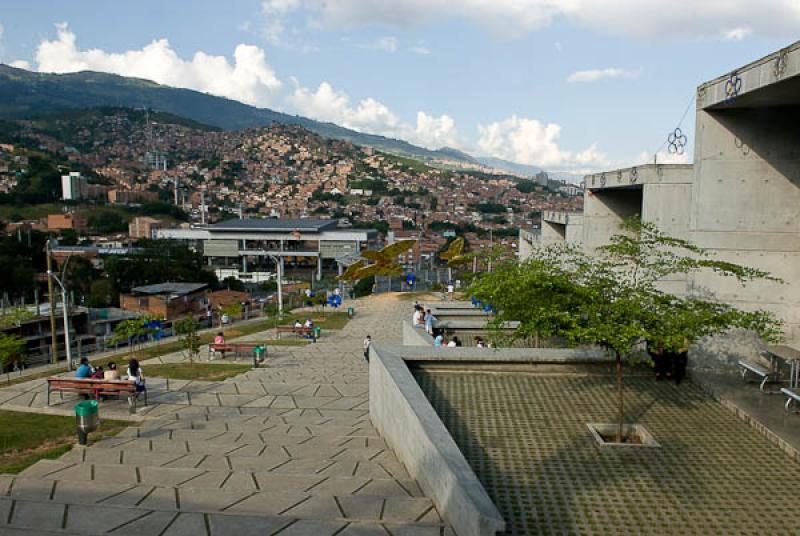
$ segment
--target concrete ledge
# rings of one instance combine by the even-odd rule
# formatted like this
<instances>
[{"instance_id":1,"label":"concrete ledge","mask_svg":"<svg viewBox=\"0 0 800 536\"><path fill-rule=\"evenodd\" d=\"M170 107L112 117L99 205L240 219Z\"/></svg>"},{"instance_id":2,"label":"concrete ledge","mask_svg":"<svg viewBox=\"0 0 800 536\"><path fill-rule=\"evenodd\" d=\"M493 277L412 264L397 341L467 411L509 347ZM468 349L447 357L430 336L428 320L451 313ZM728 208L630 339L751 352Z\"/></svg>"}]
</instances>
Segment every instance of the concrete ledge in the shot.
<instances>
[{"instance_id":1,"label":"concrete ledge","mask_svg":"<svg viewBox=\"0 0 800 536\"><path fill-rule=\"evenodd\" d=\"M466 347L451 348L446 347L395 346L381 345L382 349L406 361L459 362L509 363L564 364L581 364L614 363L614 358L605 351L598 349L527 348L488 348Z\"/></svg>"},{"instance_id":2,"label":"concrete ledge","mask_svg":"<svg viewBox=\"0 0 800 536\"><path fill-rule=\"evenodd\" d=\"M371 419L380 434L405 466L412 478L416 479L427 496L431 498L445 521L451 525L459 536L490 536L505 529L505 522L466 460L405 364L402 358L373 343L370 350L369 379L369 402Z\"/></svg>"},{"instance_id":3,"label":"concrete ledge","mask_svg":"<svg viewBox=\"0 0 800 536\"><path fill-rule=\"evenodd\" d=\"M426 346L433 347L434 343L434 340L423 328L414 328L411 322L406 320L402 322L402 339L403 345L410 346Z\"/></svg>"}]
</instances>

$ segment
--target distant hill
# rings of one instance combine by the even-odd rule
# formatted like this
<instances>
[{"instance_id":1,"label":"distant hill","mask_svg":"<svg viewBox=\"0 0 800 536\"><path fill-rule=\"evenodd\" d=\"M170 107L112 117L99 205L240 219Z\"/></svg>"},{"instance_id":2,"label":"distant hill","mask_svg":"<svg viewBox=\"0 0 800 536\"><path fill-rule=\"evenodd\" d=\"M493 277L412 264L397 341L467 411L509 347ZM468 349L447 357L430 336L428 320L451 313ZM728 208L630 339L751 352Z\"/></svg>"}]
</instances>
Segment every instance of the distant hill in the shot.
<instances>
[{"instance_id":1,"label":"distant hill","mask_svg":"<svg viewBox=\"0 0 800 536\"><path fill-rule=\"evenodd\" d=\"M165 86L146 80L90 71L64 74L37 73L0 64L0 119L22 119L86 108L109 107L148 108L190 119L199 123L228 130L262 127L274 122L299 125L324 137L346 140L358 145L369 146L380 150L427 161L449 159L474 164L475 160L463 153L450 149L438 151L425 149L400 140L362 133L333 124L247 105L240 102L195 91Z\"/></svg>"},{"instance_id":2,"label":"distant hill","mask_svg":"<svg viewBox=\"0 0 800 536\"><path fill-rule=\"evenodd\" d=\"M485 166L503 170L519 175L531 177L542 171L544 169L534 166L519 164L501 159L492 157L478 157L474 160Z\"/></svg>"}]
</instances>

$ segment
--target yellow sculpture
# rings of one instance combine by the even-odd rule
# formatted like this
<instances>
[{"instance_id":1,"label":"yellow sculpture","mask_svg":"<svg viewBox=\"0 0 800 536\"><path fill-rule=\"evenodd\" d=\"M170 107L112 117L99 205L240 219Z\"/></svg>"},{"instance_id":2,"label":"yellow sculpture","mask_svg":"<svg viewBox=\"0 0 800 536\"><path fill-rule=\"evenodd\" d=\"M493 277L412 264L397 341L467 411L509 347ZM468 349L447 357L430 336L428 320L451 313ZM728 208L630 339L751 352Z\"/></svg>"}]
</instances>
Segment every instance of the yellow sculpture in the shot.
<instances>
[{"instance_id":1,"label":"yellow sculpture","mask_svg":"<svg viewBox=\"0 0 800 536\"><path fill-rule=\"evenodd\" d=\"M361 259L349 266L345 272L336 279L344 281L357 281L374 275L387 276L397 276L403 274L403 269L395 260L398 255L413 247L416 241L411 239L395 242L385 247L379 251L367 250L361 253L362 258L373 262L367 266Z\"/></svg>"}]
</instances>

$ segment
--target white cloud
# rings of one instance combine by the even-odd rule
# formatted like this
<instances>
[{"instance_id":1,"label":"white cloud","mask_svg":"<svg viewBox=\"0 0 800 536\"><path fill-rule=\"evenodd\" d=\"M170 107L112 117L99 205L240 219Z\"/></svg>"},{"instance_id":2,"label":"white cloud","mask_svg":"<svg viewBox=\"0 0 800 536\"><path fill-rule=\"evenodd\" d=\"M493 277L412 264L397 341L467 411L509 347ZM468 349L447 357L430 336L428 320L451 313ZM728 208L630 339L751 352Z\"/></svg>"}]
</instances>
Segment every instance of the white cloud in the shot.
<instances>
[{"instance_id":1,"label":"white cloud","mask_svg":"<svg viewBox=\"0 0 800 536\"><path fill-rule=\"evenodd\" d=\"M431 54L431 50L426 47L422 46L417 46L409 48L409 51L419 55L427 55Z\"/></svg>"},{"instance_id":2,"label":"white cloud","mask_svg":"<svg viewBox=\"0 0 800 536\"><path fill-rule=\"evenodd\" d=\"M581 174L608 168L614 164L595 144L575 154L559 148L559 139L562 131L561 126L553 123L546 124L534 119L518 117L515 115L502 121L478 126L479 133L478 148L483 154L522 164L541 166L553 170Z\"/></svg>"},{"instance_id":3,"label":"white cloud","mask_svg":"<svg viewBox=\"0 0 800 536\"><path fill-rule=\"evenodd\" d=\"M744 39L752 33L752 29L744 27L740 28L736 28L723 32L723 39L728 40L736 41L740 41Z\"/></svg>"},{"instance_id":4,"label":"white cloud","mask_svg":"<svg viewBox=\"0 0 800 536\"><path fill-rule=\"evenodd\" d=\"M398 47L398 41L396 37L392 36L382 36L372 43L364 45L359 45L359 48L373 49L377 50L381 50L389 53L393 53L397 51Z\"/></svg>"},{"instance_id":5,"label":"white cloud","mask_svg":"<svg viewBox=\"0 0 800 536\"><path fill-rule=\"evenodd\" d=\"M12 61L9 65L12 67L28 70L32 70L32 66L31 66L30 62L23 60L14 60L16 61Z\"/></svg>"},{"instance_id":6,"label":"white cloud","mask_svg":"<svg viewBox=\"0 0 800 536\"><path fill-rule=\"evenodd\" d=\"M261 10L263 14L274 15L284 15L290 11L298 8L301 4L301 0L263 0L261 3Z\"/></svg>"},{"instance_id":7,"label":"white cloud","mask_svg":"<svg viewBox=\"0 0 800 536\"><path fill-rule=\"evenodd\" d=\"M166 39L155 40L139 50L130 50L120 53L109 53L99 49L82 50L77 47L75 34L70 31L66 23L59 23L57 27L57 39L42 41L36 50L35 57L38 71L60 73L92 70L148 79L166 85L193 89L261 106L269 104L282 85L272 68L266 61L263 49L250 45L240 44L235 47L232 64L225 56L212 56L198 50L190 60L181 59Z\"/></svg>"},{"instance_id":8,"label":"white cloud","mask_svg":"<svg viewBox=\"0 0 800 536\"><path fill-rule=\"evenodd\" d=\"M269 0L266 4L281 6L273 11L284 15L293 9L306 8L314 21L328 27L343 28L373 24L381 24L402 27L417 25L436 19L459 17L473 21L504 37L520 36L550 24L553 20L560 18L607 33L645 39L700 37L719 38L743 28L748 28L754 33L774 37L793 37L800 22L800 6L796 0L763 0L757 3L750 0L674 0L670 3L638 0L461 0L456 10L451 0L338 0L333 1L313 0Z\"/></svg>"},{"instance_id":9,"label":"white cloud","mask_svg":"<svg viewBox=\"0 0 800 536\"><path fill-rule=\"evenodd\" d=\"M557 142L561 132L561 126L552 123L546 124L534 119L520 118L515 115L502 121L478 126L480 137L478 143L479 149L489 155L523 164L546 166L556 166L561 165L569 158L569 154L559 148Z\"/></svg>"},{"instance_id":10,"label":"white cloud","mask_svg":"<svg viewBox=\"0 0 800 536\"><path fill-rule=\"evenodd\" d=\"M345 92L336 90L329 82L322 82L315 91L302 87L293 79L296 86L295 91L286 99L299 114L319 120L332 122L354 130L402 139L428 148L437 149L445 146L460 147L464 144L460 139L453 119L449 115L433 116L421 111L417 113L416 125L403 122L384 104L372 98L366 98L353 105Z\"/></svg>"},{"instance_id":11,"label":"white cloud","mask_svg":"<svg viewBox=\"0 0 800 536\"><path fill-rule=\"evenodd\" d=\"M618 68L604 68L602 69L594 69L578 71L574 72L568 76L567 81L570 82L594 82L603 79L626 78L637 78L642 71L635 71Z\"/></svg>"}]
</instances>

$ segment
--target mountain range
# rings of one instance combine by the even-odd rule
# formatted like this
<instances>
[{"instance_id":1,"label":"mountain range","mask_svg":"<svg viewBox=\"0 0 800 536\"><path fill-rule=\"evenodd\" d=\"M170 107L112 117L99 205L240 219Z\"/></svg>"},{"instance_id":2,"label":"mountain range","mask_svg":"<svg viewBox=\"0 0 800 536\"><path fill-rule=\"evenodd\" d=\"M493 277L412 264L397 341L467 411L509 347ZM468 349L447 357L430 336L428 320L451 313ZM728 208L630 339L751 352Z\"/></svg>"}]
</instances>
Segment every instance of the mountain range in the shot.
<instances>
[{"instance_id":1,"label":"mountain range","mask_svg":"<svg viewBox=\"0 0 800 536\"><path fill-rule=\"evenodd\" d=\"M323 137L345 140L355 144L432 163L453 164L458 167L475 168L491 168L519 176L532 176L541 171L540 167L523 165L492 157L474 157L462 151L447 147L436 150L425 149L402 140L360 132L331 123L252 106L237 101L192 90L165 86L148 80L92 71L62 74L39 73L0 64L0 119L23 119L80 109L103 107L147 108L176 115L207 125L227 130L235 130L262 127L274 122L299 125Z\"/></svg>"}]
</instances>

